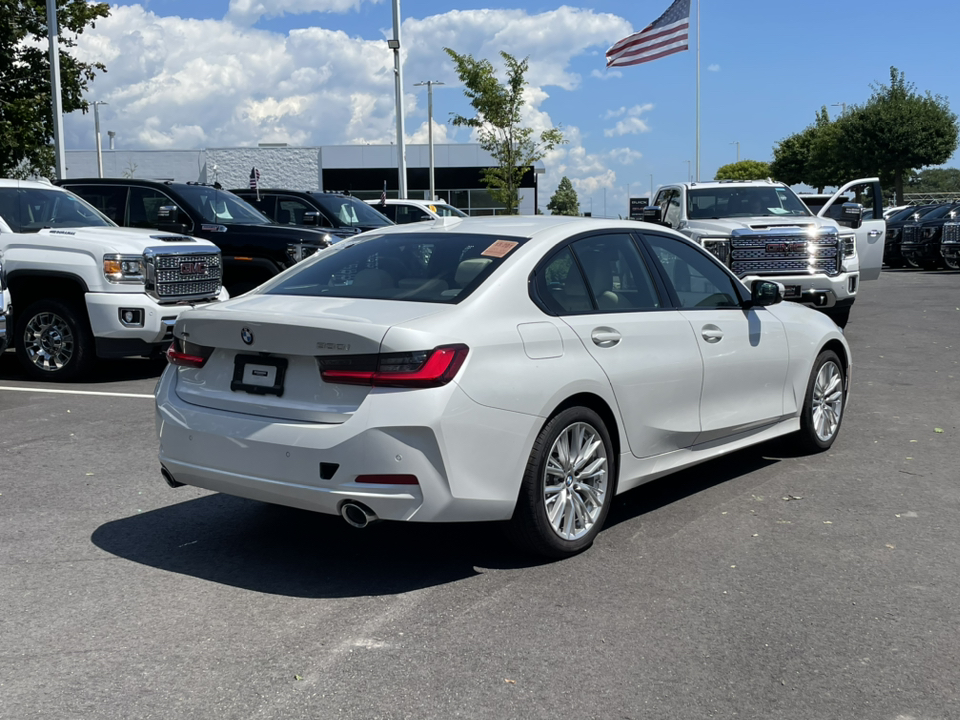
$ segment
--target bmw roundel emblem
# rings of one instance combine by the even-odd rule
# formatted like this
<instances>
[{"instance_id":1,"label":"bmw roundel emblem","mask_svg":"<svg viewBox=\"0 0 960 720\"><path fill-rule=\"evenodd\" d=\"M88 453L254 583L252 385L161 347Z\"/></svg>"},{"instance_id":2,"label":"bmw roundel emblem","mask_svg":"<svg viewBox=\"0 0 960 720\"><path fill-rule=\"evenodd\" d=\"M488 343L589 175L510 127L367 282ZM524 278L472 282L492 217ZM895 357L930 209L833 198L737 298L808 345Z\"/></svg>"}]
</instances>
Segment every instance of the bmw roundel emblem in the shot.
<instances>
[{"instance_id":1,"label":"bmw roundel emblem","mask_svg":"<svg viewBox=\"0 0 960 720\"><path fill-rule=\"evenodd\" d=\"M250 345L254 342L254 336L251 330L247 327L243 327L241 330L241 338L245 344Z\"/></svg>"}]
</instances>

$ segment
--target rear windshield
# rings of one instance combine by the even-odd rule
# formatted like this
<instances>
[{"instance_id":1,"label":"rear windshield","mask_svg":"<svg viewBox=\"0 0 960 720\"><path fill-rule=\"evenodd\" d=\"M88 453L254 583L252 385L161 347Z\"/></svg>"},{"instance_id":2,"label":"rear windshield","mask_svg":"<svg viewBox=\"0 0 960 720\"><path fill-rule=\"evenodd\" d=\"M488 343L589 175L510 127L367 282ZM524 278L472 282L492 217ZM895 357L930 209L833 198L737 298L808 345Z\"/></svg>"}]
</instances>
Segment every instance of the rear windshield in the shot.
<instances>
[{"instance_id":1,"label":"rear windshield","mask_svg":"<svg viewBox=\"0 0 960 720\"><path fill-rule=\"evenodd\" d=\"M466 297L478 287L525 242L525 238L470 234L404 233L345 240L296 267L273 282L264 286L264 294L327 297L368 298L454 304Z\"/></svg>"},{"instance_id":2,"label":"rear windshield","mask_svg":"<svg viewBox=\"0 0 960 720\"><path fill-rule=\"evenodd\" d=\"M56 229L67 228L107 226L116 225L91 205L70 192L52 189L0 187L0 214L14 232L33 233L46 228Z\"/></svg>"}]
</instances>

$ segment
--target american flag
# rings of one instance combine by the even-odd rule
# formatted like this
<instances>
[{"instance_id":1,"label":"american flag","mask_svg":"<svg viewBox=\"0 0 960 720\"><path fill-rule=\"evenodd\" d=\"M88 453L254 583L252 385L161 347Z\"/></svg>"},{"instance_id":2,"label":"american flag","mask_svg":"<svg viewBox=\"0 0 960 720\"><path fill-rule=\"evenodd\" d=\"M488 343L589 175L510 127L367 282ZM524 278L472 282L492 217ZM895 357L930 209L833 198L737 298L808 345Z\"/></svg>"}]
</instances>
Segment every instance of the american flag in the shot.
<instances>
[{"instance_id":1,"label":"american flag","mask_svg":"<svg viewBox=\"0 0 960 720\"><path fill-rule=\"evenodd\" d=\"M650 61L688 49L688 42L690 7L690 0L675 0L662 16L641 31L633 34L615 43L606 53L607 67L613 67L634 65Z\"/></svg>"},{"instance_id":2,"label":"american flag","mask_svg":"<svg viewBox=\"0 0 960 720\"><path fill-rule=\"evenodd\" d=\"M385 180L383 185L383 189L380 198L380 204L386 207L387 191L387 181Z\"/></svg>"},{"instance_id":3,"label":"american flag","mask_svg":"<svg viewBox=\"0 0 960 720\"><path fill-rule=\"evenodd\" d=\"M259 186L260 174L259 170L254 167L251 171L249 178L249 185L250 189L259 190Z\"/></svg>"}]
</instances>

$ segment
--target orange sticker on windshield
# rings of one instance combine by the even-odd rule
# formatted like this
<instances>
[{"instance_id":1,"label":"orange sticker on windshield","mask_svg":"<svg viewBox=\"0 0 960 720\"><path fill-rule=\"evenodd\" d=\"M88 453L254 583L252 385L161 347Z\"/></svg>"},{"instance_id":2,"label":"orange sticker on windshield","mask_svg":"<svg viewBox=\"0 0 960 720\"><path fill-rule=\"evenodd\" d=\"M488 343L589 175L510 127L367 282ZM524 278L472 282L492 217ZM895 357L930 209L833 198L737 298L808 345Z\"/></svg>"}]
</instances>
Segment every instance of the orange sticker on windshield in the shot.
<instances>
[{"instance_id":1,"label":"orange sticker on windshield","mask_svg":"<svg viewBox=\"0 0 960 720\"><path fill-rule=\"evenodd\" d=\"M481 254L481 256L497 258L503 258L520 243L512 241L497 240L485 250Z\"/></svg>"}]
</instances>

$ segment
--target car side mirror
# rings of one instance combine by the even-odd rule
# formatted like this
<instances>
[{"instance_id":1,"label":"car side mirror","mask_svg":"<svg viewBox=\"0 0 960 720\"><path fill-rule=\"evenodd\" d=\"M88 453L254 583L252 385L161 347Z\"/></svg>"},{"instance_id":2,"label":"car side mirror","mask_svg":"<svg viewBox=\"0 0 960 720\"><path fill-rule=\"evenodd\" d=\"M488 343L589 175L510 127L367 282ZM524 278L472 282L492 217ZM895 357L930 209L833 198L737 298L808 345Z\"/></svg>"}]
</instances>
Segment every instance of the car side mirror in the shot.
<instances>
[{"instance_id":1,"label":"car side mirror","mask_svg":"<svg viewBox=\"0 0 960 720\"><path fill-rule=\"evenodd\" d=\"M785 289L783 285L779 283L766 280L754 280L751 285L751 305L763 307L773 305L783 301Z\"/></svg>"},{"instance_id":2,"label":"car side mirror","mask_svg":"<svg viewBox=\"0 0 960 720\"><path fill-rule=\"evenodd\" d=\"M312 226L320 226L320 213L316 211L308 211L303 214L302 223L303 225Z\"/></svg>"},{"instance_id":3,"label":"car side mirror","mask_svg":"<svg viewBox=\"0 0 960 720\"><path fill-rule=\"evenodd\" d=\"M657 224L663 224L662 215L662 209L659 205L645 206L642 211L642 221Z\"/></svg>"},{"instance_id":4,"label":"car side mirror","mask_svg":"<svg viewBox=\"0 0 960 720\"><path fill-rule=\"evenodd\" d=\"M174 205L166 205L158 208L158 229L167 232L182 233L188 231L187 224L181 216L179 208Z\"/></svg>"},{"instance_id":5,"label":"car side mirror","mask_svg":"<svg viewBox=\"0 0 960 720\"><path fill-rule=\"evenodd\" d=\"M863 221L864 209L862 204L850 202L842 204L841 211L841 216L838 221L841 225L855 229L861 227Z\"/></svg>"}]
</instances>

